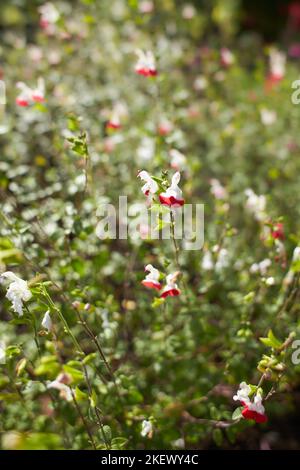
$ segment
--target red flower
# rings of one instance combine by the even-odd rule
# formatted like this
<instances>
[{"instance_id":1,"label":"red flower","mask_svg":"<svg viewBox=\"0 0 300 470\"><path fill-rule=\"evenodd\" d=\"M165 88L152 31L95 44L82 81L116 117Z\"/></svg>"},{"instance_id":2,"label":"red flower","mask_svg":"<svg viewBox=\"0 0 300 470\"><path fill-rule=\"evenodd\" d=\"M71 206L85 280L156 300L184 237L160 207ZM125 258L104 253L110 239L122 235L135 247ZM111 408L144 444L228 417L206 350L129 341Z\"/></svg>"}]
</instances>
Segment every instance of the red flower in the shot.
<instances>
[{"instance_id":1,"label":"red flower","mask_svg":"<svg viewBox=\"0 0 300 470\"><path fill-rule=\"evenodd\" d=\"M258 413L257 411L249 409L249 407L245 405L242 411L242 414L244 418L249 420L253 420L257 423L263 423L267 422L268 419L266 415L264 414Z\"/></svg>"}]
</instances>

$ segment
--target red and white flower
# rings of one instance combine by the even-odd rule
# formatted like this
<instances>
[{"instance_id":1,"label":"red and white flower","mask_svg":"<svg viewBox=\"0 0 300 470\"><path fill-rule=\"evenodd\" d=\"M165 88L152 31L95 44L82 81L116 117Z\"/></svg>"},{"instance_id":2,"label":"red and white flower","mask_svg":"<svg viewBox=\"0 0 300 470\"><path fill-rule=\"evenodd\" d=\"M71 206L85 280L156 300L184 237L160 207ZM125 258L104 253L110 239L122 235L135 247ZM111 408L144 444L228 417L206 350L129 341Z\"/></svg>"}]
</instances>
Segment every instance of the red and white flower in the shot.
<instances>
[{"instance_id":1,"label":"red and white flower","mask_svg":"<svg viewBox=\"0 0 300 470\"><path fill-rule=\"evenodd\" d=\"M282 52L281 52L276 49L271 49L269 57L270 61L270 71L267 77L266 84L267 89L271 89L284 78L285 72L286 59L286 55Z\"/></svg>"},{"instance_id":2,"label":"red and white flower","mask_svg":"<svg viewBox=\"0 0 300 470\"><path fill-rule=\"evenodd\" d=\"M158 133L162 136L166 136L171 133L173 129L173 125L169 120L165 119L164 119L162 120L161 120L158 126Z\"/></svg>"},{"instance_id":3,"label":"red and white flower","mask_svg":"<svg viewBox=\"0 0 300 470\"><path fill-rule=\"evenodd\" d=\"M37 88L31 88L23 82L17 82L16 86L20 91L20 92L16 99L16 104L22 107L26 107L35 102L39 102L40 103L45 101L45 84L43 78L39 78L37 84Z\"/></svg>"},{"instance_id":4,"label":"red and white flower","mask_svg":"<svg viewBox=\"0 0 300 470\"><path fill-rule=\"evenodd\" d=\"M157 71L156 67L155 60L153 53L151 51L147 51L145 52L139 49L136 51L137 57L138 55L138 60L135 66L135 70L137 74L142 75L146 77L153 77L157 75Z\"/></svg>"},{"instance_id":5,"label":"red and white flower","mask_svg":"<svg viewBox=\"0 0 300 470\"><path fill-rule=\"evenodd\" d=\"M172 273L167 276L166 277L166 286L164 287L162 292L160 296L161 298L165 298L169 296L176 296L180 295L181 291L180 291L176 282L179 272L174 272L176 273Z\"/></svg>"},{"instance_id":6,"label":"red and white flower","mask_svg":"<svg viewBox=\"0 0 300 470\"><path fill-rule=\"evenodd\" d=\"M244 418L249 420L253 420L258 423L262 423L266 422L268 418L265 413L265 409L262 403L262 397L260 393L261 392L257 392L252 402L249 397L251 393L251 387L243 381L240 385L240 389L238 390L236 395L233 396L233 400L241 402L243 407L242 414Z\"/></svg>"},{"instance_id":7,"label":"red and white flower","mask_svg":"<svg viewBox=\"0 0 300 470\"><path fill-rule=\"evenodd\" d=\"M145 268L145 272L150 272L146 276L142 283L145 287L153 289L160 290L162 286L160 282L159 283L160 272L150 264L148 264Z\"/></svg>"},{"instance_id":8,"label":"red and white flower","mask_svg":"<svg viewBox=\"0 0 300 470\"><path fill-rule=\"evenodd\" d=\"M262 108L260 111L261 121L265 126L269 126L275 123L277 119L277 115L276 111L272 110L269 110L265 108Z\"/></svg>"},{"instance_id":9,"label":"red and white flower","mask_svg":"<svg viewBox=\"0 0 300 470\"><path fill-rule=\"evenodd\" d=\"M121 128L121 123L119 114L115 111L113 111L110 118L107 122L106 124L106 128L112 130L117 130Z\"/></svg>"},{"instance_id":10,"label":"red and white flower","mask_svg":"<svg viewBox=\"0 0 300 470\"><path fill-rule=\"evenodd\" d=\"M147 171L143 170L139 172L137 176L143 181L145 182L145 183L141 189L145 196L150 196L151 194L155 194L158 190L159 188L157 183L156 182L150 175Z\"/></svg>"},{"instance_id":11,"label":"red and white flower","mask_svg":"<svg viewBox=\"0 0 300 470\"><path fill-rule=\"evenodd\" d=\"M245 193L247 197L246 206L246 207L250 213L251 212L256 220L261 221L266 217L265 209L266 207L266 197L263 195L259 195L255 194L253 190L249 188L249 189L245 190Z\"/></svg>"},{"instance_id":12,"label":"red and white flower","mask_svg":"<svg viewBox=\"0 0 300 470\"><path fill-rule=\"evenodd\" d=\"M170 164L173 169L179 170L183 169L186 163L186 159L185 155L176 149L171 149L169 153L171 160Z\"/></svg>"},{"instance_id":13,"label":"red and white flower","mask_svg":"<svg viewBox=\"0 0 300 470\"><path fill-rule=\"evenodd\" d=\"M172 207L179 207L184 205L184 199L182 196L182 192L180 188L179 189L178 184L180 180L180 174L181 173L177 172L173 175L171 186L164 192L159 195L159 199L161 203L161 204L166 205Z\"/></svg>"},{"instance_id":14,"label":"red and white flower","mask_svg":"<svg viewBox=\"0 0 300 470\"><path fill-rule=\"evenodd\" d=\"M41 28L45 30L48 34L54 34L55 32L55 25L58 20L60 17L60 15L57 9L51 2L48 2L43 5L39 7L39 12L41 16L40 19L40 24Z\"/></svg>"}]
</instances>

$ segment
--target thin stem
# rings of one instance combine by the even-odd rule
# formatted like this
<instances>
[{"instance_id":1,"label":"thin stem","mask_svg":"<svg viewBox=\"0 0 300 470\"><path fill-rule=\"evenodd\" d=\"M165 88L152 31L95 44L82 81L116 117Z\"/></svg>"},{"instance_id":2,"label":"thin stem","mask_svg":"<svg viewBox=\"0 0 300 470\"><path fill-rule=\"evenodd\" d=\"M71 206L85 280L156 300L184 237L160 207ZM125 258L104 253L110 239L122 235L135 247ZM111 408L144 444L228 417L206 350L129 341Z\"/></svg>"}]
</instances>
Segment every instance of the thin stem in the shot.
<instances>
[{"instance_id":1,"label":"thin stem","mask_svg":"<svg viewBox=\"0 0 300 470\"><path fill-rule=\"evenodd\" d=\"M100 411L96 405L95 407L95 411L97 418L97 423L100 429L104 443L105 443L106 449L109 449L109 445L106 438L103 425L101 416ZM92 399L92 388L88 374L87 368L85 364L82 361L82 365L86 382L88 387L88 392L90 400Z\"/></svg>"},{"instance_id":2,"label":"thin stem","mask_svg":"<svg viewBox=\"0 0 300 470\"><path fill-rule=\"evenodd\" d=\"M25 303L24 305L25 309L30 316L32 320L32 324L34 333L34 341L36 345L38 353L39 359L41 356L41 351L40 344L39 344L37 331L36 324L35 316L31 313L27 305Z\"/></svg>"},{"instance_id":3,"label":"thin stem","mask_svg":"<svg viewBox=\"0 0 300 470\"><path fill-rule=\"evenodd\" d=\"M84 416L83 415L79 405L75 397L75 395L71 387L70 388L71 392L73 401L76 408L84 426L90 439L92 445L95 451L97 449L93 436L87 423Z\"/></svg>"}]
</instances>

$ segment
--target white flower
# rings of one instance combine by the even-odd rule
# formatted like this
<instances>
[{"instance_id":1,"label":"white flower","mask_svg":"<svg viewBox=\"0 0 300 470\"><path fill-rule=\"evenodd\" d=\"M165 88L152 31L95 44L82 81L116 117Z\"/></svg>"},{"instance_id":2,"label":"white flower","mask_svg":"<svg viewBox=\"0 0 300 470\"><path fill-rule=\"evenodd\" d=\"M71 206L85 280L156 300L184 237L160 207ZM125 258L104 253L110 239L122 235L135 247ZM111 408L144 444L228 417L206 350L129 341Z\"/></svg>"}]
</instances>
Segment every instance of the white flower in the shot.
<instances>
[{"instance_id":1,"label":"white flower","mask_svg":"<svg viewBox=\"0 0 300 470\"><path fill-rule=\"evenodd\" d=\"M6 354L6 350L5 343L2 341L0 341L0 364L4 364L5 362Z\"/></svg>"},{"instance_id":2,"label":"white flower","mask_svg":"<svg viewBox=\"0 0 300 470\"><path fill-rule=\"evenodd\" d=\"M263 109L260 110L261 122L266 126L272 125L272 124L276 122L277 118L277 115L275 111L263 108Z\"/></svg>"},{"instance_id":3,"label":"white flower","mask_svg":"<svg viewBox=\"0 0 300 470\"><path fill-rule=\"evenodd\" d=\"M52 330L53 326L53 325L50 314L49 309L45 314L41 323L42 327L50 332Z\"/></svg>"},{"instance_id":4,"label":"white flower","mask_svg":"<svg viewBox=\"0 0 300 470\"><path fill-rule=\"evenodd\" d=\"M56 23L60 16L59 12L53 4L49 2L48 2L38 8L41 15L41 20L45 22L45 23L49 23L53 24Z\"/></svg>"},{"instance_id":5,"label":"white flower","mask_svg":"<svg viewBox=\"0 0 300 470\"><path fill-rule=\"evenodd\" d=\"M265 280L266 284L266 285L271 286L275 284L275 280L274 277L269 277Z\"/></svg>"},{"instance_id":6,"label":"white flower","mask_svg":"<svg viewBox=\"0 0 300 470\"><path fill-rule=\"evenodd\" d=\"M66 374L62 373L53 381L47 384L47 389L53 388L59 390L59 396L67 401L72 401L72 395L71 388L65 382L69 383L70 381L69 376Z\"/></svg>"},{"instance_id":7,"label":"white flower","mask_svg":"<svg viewBox=\"0 0 300 470\"><path fill-rule=\"evenodd\" d=\"M141 436L143 437L147 437L151 438L153 433L153 427L151 421L147 420L143 420L142 425Z\"/></svg>"},{"instance_id":8,"label":"white flower","mask_svg":"<svg viewBox=\"0 0 300 470\"><path fill-rule=\"evenodd\" d=\"M146 171L143 170L138 173L138 177L141 178L142 181L145 181L145 185L142 188L142 192L146 195L144 196L148 196L151 194L155 194L158 190L159 189L158 185L155 180L153 180L149 173Z\"/></svg>"},{"instance_id":9,"label":"white flower","mask_svg":"<svg viewBox=\"0 0 300 470\"><path fill-rule=\"evenodd\" d=\"M195 90L198 91L203 91L208 86L208 82L205 76L201 75L195 79L195 80L193 85Z\"/></svg>"},{"instance_id":10,"label":"white flower","mask_svg":"<svg viewBox=\"0 0 300 470\"><path fill-rule=\"evenodd\" d=\"M32 296L30 289L28 287L28 283L17 276L12 272L9 271L4 273L0 276L0 282L7 281L9 282L9 286L7 290L6 296L12 303L12 308L19 316L23 316L23 302L29 301Z\"/></svg>"},{"instance_id":11,"label":"white flower","mask_svg":"<svg viewBox=\"0 0 300 470\"><path fill-rule=\"evenodd\" d=\"M252 264L250 268L250 272L253 273L260 272L261 276L265 275L268 269L271 265L272 264L270 259L267 258L262 261L261 262Z\"/></svg>"},{"instance_id":12,"label":"white flower","mask_svg":"<svg viewBox=\"0 0 300 470\"><path fill-rule=\"evenodd\" d=\"M155 141L152 139L148 137L144 137L142 140L140 145L137 150L137 155L138 159L141 163L143 162L147 162L153 158L155 151Z\"/></svg>"},{"instance_id":13,"label":"white flower","mask_svg":"<svg viewBox=\"0 0 300 470\"><path fill-rule=\"evenodd\" d=\"M251 392L251 387L245 382L241 382L243 383L240 383L239 389L236 394L236 395L233 396L233 400L236 401L240 401L246 404L250 403L249 395Z\"/></svg>"},{"instance_id":14,"label":"white flower","mask_svg":"<svg viewBox=\"0 0 300 470\"><path fill-rule=\"evenodd\" d=\"M219 272L223 269L229 266L229 254L227 249L226 248L222 248L219 252L216 264L215 263L215 268L217 272Z\"/></svg>"},{"instance_id":15,"label":"white flower","mask_svg":"<svg viewBox=\"0 0 300 470\"><path fill-rule=\"evenodd\" d=\"M300 260L300 247L296 247L294 250L293 255L293 262L296 262Z\"/></svg>"},{"instance_id":16,"label":"white flower","mask_svg":"<svg viewBox=\"0 0 300 470\"><path fill-rule=\"evenodd\" d=\"M266 199L264 195L256 195L252 189L248 189L244 191L247 197L246 206L247 210L252 213L256 219L260 221L264 219L265 217Z\"/></svg>"},{"instance_id":17,"label":"white flower","mask_svg":"<svg viewBox=\"0 0 300 470\"><path fill-rule=\"evenodd\" d=\"M180 273L177 271L166 276L166 284L162 291L161 298L165 298L169 296L176 296L180 295L181 291L180 291L176 282L177 278Z\"/></svg>"}]
</instances>

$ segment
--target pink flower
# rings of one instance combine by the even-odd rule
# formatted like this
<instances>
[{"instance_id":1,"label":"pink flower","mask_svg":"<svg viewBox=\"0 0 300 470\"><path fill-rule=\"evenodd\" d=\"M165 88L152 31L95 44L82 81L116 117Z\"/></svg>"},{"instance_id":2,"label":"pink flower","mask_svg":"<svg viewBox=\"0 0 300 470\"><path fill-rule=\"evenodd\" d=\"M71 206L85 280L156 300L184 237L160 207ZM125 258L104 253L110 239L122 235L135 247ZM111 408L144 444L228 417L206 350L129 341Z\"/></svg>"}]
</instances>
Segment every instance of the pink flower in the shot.
<instances>
[{"instance_id":1,"label":"pink flower","mask_svg":"<svg viewBox=\"0 0 300 470\"><path fill-rule=\"evenodd\" d=\"M181 291L180 291L176 282L179 272L174 272L176 273L172 273L167 276L166 277L166 285L164 288L160 297L165 298L169 296L176 296L180 295Z\"/></svg>"},{"instance_id":2,"label":"pink flower","mask_svg":"<svg viewBox=\"0 0 300 470\"><path fill-rule=\"evenodd\" d=\"M31 88L27 86L24 82L18 82L16 85L20 92L16 99L16 104L23 107L26 107L35 102L39 102L40 103L45 101L45 97L44 95L45 91L45 87L43 78L39 78L37 84L37 88Z\"/></svg>"},{"instance_id":3,"label":"pink flower","mask_svg":"<svg viewBox=\"0 0 300 470\"><path fill-rule=\"evenodd\" d=\"M159 197L161 204L173 207L178 207L183 206L185 201L184 200L182 196L182 192L178 186L178 184L180 180L180 174L181 173L177 172L173 175L172 179L172 183L170 187L163 193L160 194Z\"/></svg>"},{"instance_id":4,"label":"pink flower","mask_svg":"<svg viewBox=\"0 0 300 470\"><path fill-rule=\"evenodd\" d=\"M149 195L154 194L159 190L158 185L156 182L150 175L147 171L143 170L139 172L137 176L143 181L145 181L145 185L143 185L142 190L142 191L146 197L151 196Z\"/></svg>"},{"instance_id":5,"label":"pink flower","mask_svg":"<svg viewBox=\"0 0 300 470\"><path fill-rule=\"evenodd\" d=\"M162 286L161 285L159 281L160 273L159 271L150 264L148 264L145 268L145 272L150 272L146 276L142 283L145 287L154 289L159 290L160 290Z\"/></svg>"},{"instance_id":6,"label":"pink flower","mask_svg":"<svg viewBox=\"0 0 300 470\"><path fill-rule=\"evenodd\" d=\"M138 60L135 67L135 70L137 74L142 75L146 77L153 77L157 75L157 72L155 63L155 59L152 52L151 51L147 51L145 52L141 50L137 50L136 53L138 57Z\"/></svg>"}]
</instances>

